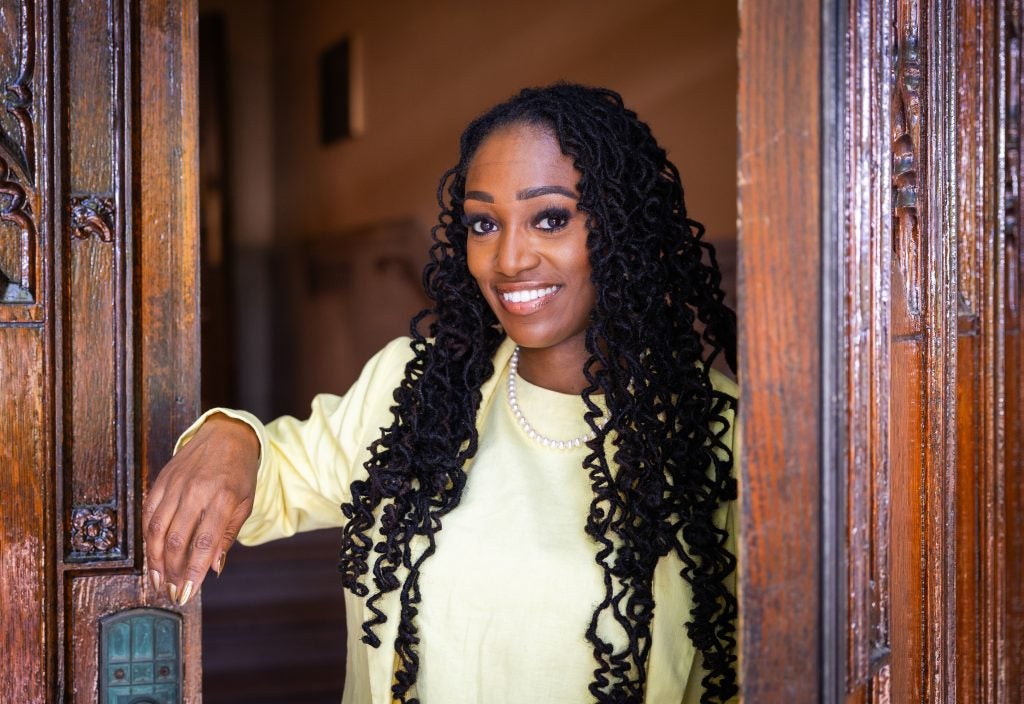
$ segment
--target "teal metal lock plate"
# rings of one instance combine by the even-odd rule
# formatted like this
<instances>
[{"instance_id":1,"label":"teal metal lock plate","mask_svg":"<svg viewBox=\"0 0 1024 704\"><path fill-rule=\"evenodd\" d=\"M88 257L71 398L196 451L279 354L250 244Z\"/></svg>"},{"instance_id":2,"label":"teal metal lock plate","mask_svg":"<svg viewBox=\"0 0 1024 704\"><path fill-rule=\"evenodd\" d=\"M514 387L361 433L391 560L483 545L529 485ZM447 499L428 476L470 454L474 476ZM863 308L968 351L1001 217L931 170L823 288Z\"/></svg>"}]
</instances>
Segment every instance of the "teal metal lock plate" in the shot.
<instances>
[{"instance_id":1,"label":"teal metal lock plate","mask_svg":"<svg viewBox=\"0 0 1024 704\"><path fill-rule=\"evenodd\" d=\"M100 704L182 704L181 616L175 612L149 608L123 610L100 620Z\"/></svg>"}]
</instances>

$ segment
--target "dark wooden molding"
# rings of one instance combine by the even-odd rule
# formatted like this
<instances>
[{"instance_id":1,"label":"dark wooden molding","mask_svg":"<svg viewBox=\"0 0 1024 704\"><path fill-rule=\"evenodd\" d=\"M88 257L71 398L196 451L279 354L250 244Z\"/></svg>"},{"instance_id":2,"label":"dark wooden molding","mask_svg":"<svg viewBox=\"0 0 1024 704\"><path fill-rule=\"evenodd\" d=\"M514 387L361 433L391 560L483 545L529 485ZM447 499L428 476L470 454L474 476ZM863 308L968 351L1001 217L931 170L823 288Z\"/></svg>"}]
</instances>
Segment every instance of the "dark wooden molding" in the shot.
<instances>
[{"instance_id":1,"label":"dark wooden molding","mask_svg":"<svg viewBox=\"0 0 1024 704\"><path fill-rule=\"evenodd\" d=\"M844 365L845 350L842 321L844 316L846 254L843 250L844 206L841 195L846 192L846 153L844 116L848 115L847 94L844 84L847 58L844 41L851 31L844 9L845 0L823 0L821 4L822 115L821 130L821 401L820 472L821 494L821 690L819 701L823 704L842 703L846 685L848 641L846 634L848 606L845 602L848 553L845 537L847 490L844 470L845 408L848 393Z\"/></svg>"},{"instance_id":2,"label":"dark wooden molding","mask_svg":"<svg viewBox=\"0 0 1024 704\"><path fill-rule=\"evenodd\" d=\"M892 209L894 220L893 244L896 261L903 275L906 299L911 313L917 316L921 311L922 279L922 262L918 184L921 137L921 90L922 80L920 22L920 6L917 0L891 0L895 55L892 77L892 168L893 188Z\"/></svg>"},{"instance_id":3,"label":"dark wooden molding","mask_svg":"<svg viewBox=\"0 0 1024 704\"><path fill-rule=\"evenodd\" d=\"M838 256L836 303L840 310L824 333L838 336L841 360L834 386L840 413L832 432L840 450L832 475L840 498L831 510L837 514L843 559L837 571L843 579L837 597L842 618L836 630L843 649L841 688L833 688L831 701L888 701L891 682L891 604L889 504L890 461L889 426L892 416L888 404L878 401L890 395L892 362L890 356L891 313L889 305L892 284L887 274L900 255L905 259L904 275L906 295L919 290L920 249L917 216L917 147L920 132L919 45L910 31L902 52L893 52L899 28L895 4L882 0L853 0L848 7L840 54L847 59L835 88L847 102L837 105L840 127L835 136L842 180L834 185L832 215L839 221L826 239ZM907 238L898 245L894 232L902 226ZM823 467L823 483L829 479Z\"/></svg>"},{"instance_id":4,"label":"dark wooden molding","mask_svg":"<svg viewBox=\"0 0 1024 704\"><path fill-rule=\"evenodd\" d=\"M1003 0L1003 21L1005 28L1003 98L1005 144L1004 185L1004 224L1007 270L1007 306L1009 315L1017 314L1019 307L1020 269L1021 185L1021 112L1022 74L1021 51L1022 32L1020 0Z\"/></svg>"}]
</instances>

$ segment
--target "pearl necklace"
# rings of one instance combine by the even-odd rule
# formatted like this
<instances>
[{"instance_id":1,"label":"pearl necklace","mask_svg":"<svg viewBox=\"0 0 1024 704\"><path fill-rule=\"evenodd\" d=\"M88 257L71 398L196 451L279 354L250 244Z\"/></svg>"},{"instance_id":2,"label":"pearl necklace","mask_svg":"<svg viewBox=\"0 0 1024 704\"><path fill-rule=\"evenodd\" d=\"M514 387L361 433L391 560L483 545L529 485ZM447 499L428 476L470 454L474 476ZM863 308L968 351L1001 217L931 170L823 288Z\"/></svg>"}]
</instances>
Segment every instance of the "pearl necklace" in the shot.
<instances>
[{"instance_id":1,"label":"pearl necklace","mask_svg":"<svg viewBox=\"0 0 1024 704\"><path fill-rule=\"evenodd\" d=\"M532 440L548 448L564 450L579 448L585 443L593 440L596 436L592 430L585 434L568 440L556 440L538 433L525 418L518 403L516 389L516 381L520 350L518 345L513 352L509 363L508 390L507 398L511 409L517 421L523 430ZM603 422L599 422L599 427L603 426Z\"/></svg>"}]
</instances>

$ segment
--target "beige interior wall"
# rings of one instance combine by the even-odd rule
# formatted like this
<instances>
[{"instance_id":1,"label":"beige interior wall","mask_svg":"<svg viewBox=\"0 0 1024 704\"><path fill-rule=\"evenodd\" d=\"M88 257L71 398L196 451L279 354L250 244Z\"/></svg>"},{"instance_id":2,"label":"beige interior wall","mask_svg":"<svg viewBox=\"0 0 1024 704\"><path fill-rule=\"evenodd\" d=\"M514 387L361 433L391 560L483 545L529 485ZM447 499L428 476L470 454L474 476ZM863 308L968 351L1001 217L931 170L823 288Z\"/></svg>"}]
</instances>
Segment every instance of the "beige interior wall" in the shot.
<instances>
[{"instance_id":1,"label":"beige interior wall","mask_svg":"<svg viewBox=\"0 0 1024 704\"><path fill-rule=\"evenodd\" d=\"M436 218L435 192L439 175L456 160L459 133L474 116L522 87L564 79L611 87L649 124L682 173L690 214L707 225L711 239L732 238L736 228L735 142L737 21L734 3L711 0L632 0L625 2L582 0L522 0L500 3L435 0L431 2L338 2L334 0L276 3L272 35L280 50L276 60L276 166L281 180L277 186L276 219L279 236L287 238L318 236L386 219L412 218L428 227ZM317 57L322 50L345 35L359 36L363 46L366 132L362 137L324 147L319 144Z\"/></svg>"}]
</instances>

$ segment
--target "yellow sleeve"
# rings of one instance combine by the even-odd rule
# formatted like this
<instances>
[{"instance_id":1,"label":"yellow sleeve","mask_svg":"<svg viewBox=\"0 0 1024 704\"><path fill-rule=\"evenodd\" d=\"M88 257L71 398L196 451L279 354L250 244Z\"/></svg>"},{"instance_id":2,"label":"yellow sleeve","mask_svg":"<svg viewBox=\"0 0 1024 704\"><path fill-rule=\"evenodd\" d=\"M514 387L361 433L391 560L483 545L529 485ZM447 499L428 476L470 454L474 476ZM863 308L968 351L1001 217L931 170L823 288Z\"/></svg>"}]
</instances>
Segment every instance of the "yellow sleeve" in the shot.
<instances>
[{"instance_id":1,"label":"yellow sleeve","mask_svg":"<svg viewBox=\"0 0 1024 704\"><path fill-rule=\"evenodd\" d=\"M393 393L403 378L405 365L412 355L408 338L400 338L391 342L369 361L349 391L343 396L320 394L313 399L310 417L302 421L286 415L265 425L250 413L228 409L212 409L199 418L179 439L175 451L188 442L208 416L219 412L247 423L257 434L260 444L260 461L253 511L239 533L239 543L253 545L292 535L297 532L340 526L344 520L339 506L350 499L350 484L364 472L361 465L367 448L392 421Z\"/></svg>"}]
</instances>

